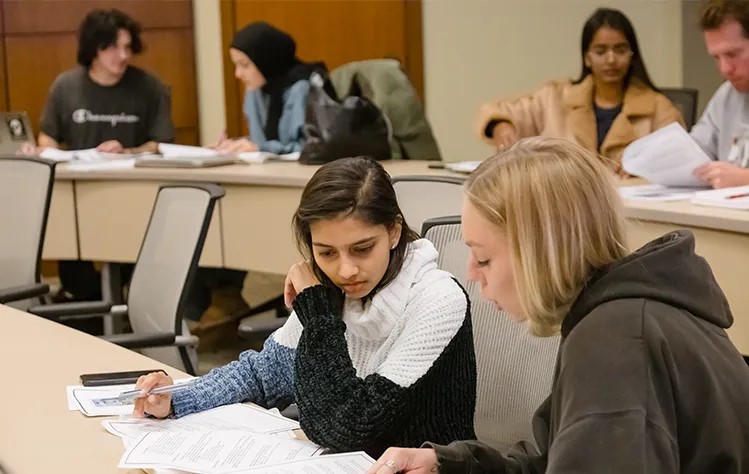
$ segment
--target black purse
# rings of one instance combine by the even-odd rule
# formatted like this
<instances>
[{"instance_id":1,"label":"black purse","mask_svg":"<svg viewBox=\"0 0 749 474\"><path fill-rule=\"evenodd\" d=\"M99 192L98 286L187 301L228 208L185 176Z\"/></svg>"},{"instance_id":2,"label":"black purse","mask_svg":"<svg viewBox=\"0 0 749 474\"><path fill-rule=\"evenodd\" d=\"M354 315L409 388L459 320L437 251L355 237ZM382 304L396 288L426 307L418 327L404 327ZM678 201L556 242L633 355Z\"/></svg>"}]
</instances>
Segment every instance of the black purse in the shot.
<instances>
[{"instance_id":1,"label":"black purse","mask_svg":"<svg viewBox=\"0 0 749 474\"><path fill-rule=\"evenodd\" d=\"M310 79L310 87L303 130L307 141L301 152L299 162L305 164L323 164L340 158L356 156L367 156L380 160L389 159L391 155L390 141L391 129L387 118L375 105L363 96L358 81L354 78L351 89L343 100L338 99L329 81L317 73L313 73Z\"/></svg>"}]
</instances>

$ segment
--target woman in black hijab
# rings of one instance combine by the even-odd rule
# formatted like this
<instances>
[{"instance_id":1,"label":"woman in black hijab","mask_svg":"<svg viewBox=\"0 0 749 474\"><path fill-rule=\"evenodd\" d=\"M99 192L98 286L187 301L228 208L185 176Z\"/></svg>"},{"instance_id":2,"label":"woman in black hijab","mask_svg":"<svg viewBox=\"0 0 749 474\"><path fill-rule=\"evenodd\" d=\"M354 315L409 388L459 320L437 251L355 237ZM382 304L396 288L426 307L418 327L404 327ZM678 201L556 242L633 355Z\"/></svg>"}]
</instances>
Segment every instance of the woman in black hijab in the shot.
<instances>
[{"instance_id":1,"label":"woman in black hijab","mask_svg":"<svg viewBox=\"0 0 749 474\"><path fill-rule=\"evenodd\" d=\"M248 151L263 151L279 154L300 151L304 143L303 129L310 76L315 70L326 71L323 63L304 63L296 57L296 43L290 35L265 22L253 22L237 32L230 46L230 55L235 67L235 77L243 82L246 88L243 109L250 131L250 137L222 141L216 149L230 153Z\"/></svg>"}]
</instances>

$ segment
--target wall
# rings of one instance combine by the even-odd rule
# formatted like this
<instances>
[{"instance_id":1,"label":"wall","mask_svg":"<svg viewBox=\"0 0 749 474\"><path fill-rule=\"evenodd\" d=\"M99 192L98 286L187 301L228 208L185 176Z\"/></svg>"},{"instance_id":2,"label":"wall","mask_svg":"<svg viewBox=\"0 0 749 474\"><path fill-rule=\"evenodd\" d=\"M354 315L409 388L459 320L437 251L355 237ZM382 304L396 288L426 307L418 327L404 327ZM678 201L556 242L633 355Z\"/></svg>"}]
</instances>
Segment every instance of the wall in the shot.
<instances>
[{"instance_id":1,"label":"wall","mask_svg":"<svg viewBox=\"0 0 749 474\"><path fill-rule=\"evenodd\" d=\"M76 65L77 29L84 16L94 8L118 8L129 14L143 26L143 38L147 49L134 60L135 64L155 73L170 88L172 100L172 115L177 131L177 142L190 144L198 142L198 117L195 70L192 9L191 0L162 0L155 2L132 0L107 1L103 0L22 0L1 0L2 26L0 65L0 107L10 110L23 110L28 112L36 132L49 87L59 73Z\"/></svg>"},{"instance_id":2,"label":"wall","mask_svg":"<svg viewBox=\"0 0 749 474\"><path fill-rule=\"evenodd\" d=\"M723 81L715 65L714 61L706 51L702 32L698 25L698 13L701 0L682 0L682 21L683 83L685 87L695 88L699 91L698 102L698 113L700 114L713 93Z\"/></svg>"},{"instance_id":3,"label":"wall","mask_svg":"<svg viewBox=\"0 0 749 474\"><path fill-rule=\"evenodd\" d=\"M491 99L534 89L548 79L577 76L580 67L579 48L580 35L584 21L598 6L609 6L620 9L627 14L635 25L649 72L659 86L682 86L681 0L626 0L612 1L590 0L425 0L423 6L425 96L427 112L446 161L483 159L492 153L492 148L479 142L474 133L475 114L480 104Z\"/></svg>"},{"instance_id":4,"label":"wall","mask_svg":"<svg viewBox=\"0 0 749 474\"><path fill-rule=\"evenodd\" d=\"M200 143L207 146L216 143L218 136L226 129L223 73L224 69L221 39L221 13L220 0L201 0L193 2L193 7L195 22L195 54L197 70L197 82L198 101L200 113L199 125L200 131Z\"/></svg>"}]
</instances>

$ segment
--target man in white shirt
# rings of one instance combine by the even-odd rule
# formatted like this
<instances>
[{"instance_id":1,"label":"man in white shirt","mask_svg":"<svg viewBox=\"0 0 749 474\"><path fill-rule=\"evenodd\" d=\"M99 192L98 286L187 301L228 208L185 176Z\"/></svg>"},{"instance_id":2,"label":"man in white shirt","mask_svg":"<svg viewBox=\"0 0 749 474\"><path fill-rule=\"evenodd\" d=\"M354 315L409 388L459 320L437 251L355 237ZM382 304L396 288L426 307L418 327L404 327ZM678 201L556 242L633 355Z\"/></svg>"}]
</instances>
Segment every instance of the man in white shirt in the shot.
<instances>
[{"instance_id":1,"label":"man in white shirt","mask_svg":"<svg viewBox=\"0 0 749 474\"><path fill-rule=\"evenodd\" d=\"M713 95L699 121L692 129L691 135L694 139L714 161L696 169L695 174L715 188L749 185L749 171L746 167L749 163L749 0L709 0L704 3L700 18L700 26L703 30L706 46L709 53L715 60L720 73L726 80Z\"/></svg>"}]
</instances>

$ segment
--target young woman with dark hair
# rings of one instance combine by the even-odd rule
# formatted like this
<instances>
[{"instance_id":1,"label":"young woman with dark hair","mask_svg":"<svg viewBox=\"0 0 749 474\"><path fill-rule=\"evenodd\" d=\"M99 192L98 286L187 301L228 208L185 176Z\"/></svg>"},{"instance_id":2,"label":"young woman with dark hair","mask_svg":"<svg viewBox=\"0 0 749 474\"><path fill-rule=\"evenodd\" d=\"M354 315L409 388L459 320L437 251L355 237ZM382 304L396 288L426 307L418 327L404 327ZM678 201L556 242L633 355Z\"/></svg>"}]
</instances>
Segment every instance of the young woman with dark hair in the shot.
<instances>
[{"instance_id":1,"label":"young woman with dark hair","mask_svg":"<svg viewBox=\"0 0 749 474\"><path fill-rule=\"evenodd\" d=\"M437 268L437 250L409 228L399 208L389 175L377 161L362 157L337 160L321 167L307 184L293 218L294 233L304 259L290 268L285 285L286 301L295 309L285 325L268 338L261 352L245 351L238 360L201 377L195 387L172 395L154 395L136 402L135 415L180 416L225 404L249 401L268 407L281 407L297 402L301 427L311 440L336 452L363 450L376 457L391 443L417 447L426 439L449 440L474 437L473 422L476 388L476 370L469 306L465 292L451 275ZM144 390L173 383L164 373L152 373L137 383Z\"/></svg>"},{"instance_id":2,"label":"young woman with dark hair","mask_svg":"<svg viewBox=\"0 0 749 474\"><path fill-rule=\"evenodd\" d=\"M532 94L508 100L493 101L483 105L479 111L478 131L482 139L504 150L521 138L535 136L567 139L607 158L612 169L621 173L621 154L631 142L675 121L683 124L682 116L670 100L660 93L648 75L633 26L623 13L615 9L599 8L584 24L581 40L582 71L579 78L573 82L567 79L550 82Z\"/></svg>"}]
</instances>

